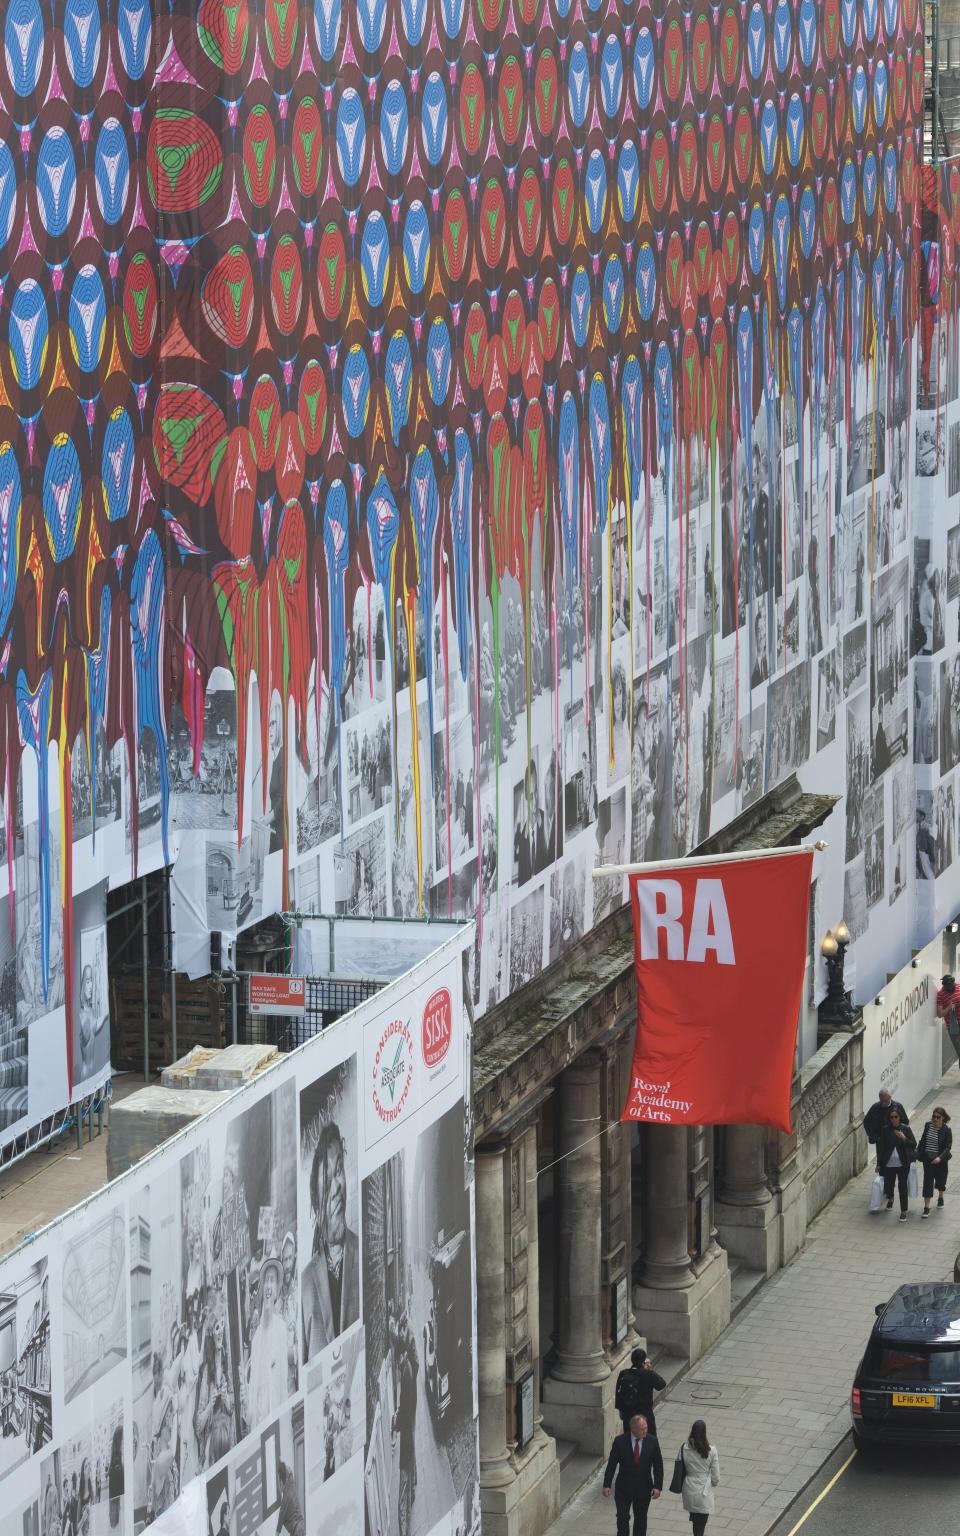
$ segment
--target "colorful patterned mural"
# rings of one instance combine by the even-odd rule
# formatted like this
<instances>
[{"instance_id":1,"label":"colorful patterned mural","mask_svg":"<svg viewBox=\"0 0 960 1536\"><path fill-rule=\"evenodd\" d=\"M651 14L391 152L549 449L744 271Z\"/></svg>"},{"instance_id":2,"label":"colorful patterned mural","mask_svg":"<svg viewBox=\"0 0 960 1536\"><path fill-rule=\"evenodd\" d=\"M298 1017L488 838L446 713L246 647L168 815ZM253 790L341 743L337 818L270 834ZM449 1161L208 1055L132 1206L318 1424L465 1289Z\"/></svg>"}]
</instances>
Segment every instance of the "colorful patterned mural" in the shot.
<instances>
[{"instance_id":1,"label":"colorful patterned mural","mask_svg":"<svg viewBox=\"0 0 960 1536\"><path fill-rule=\"evenodd\" d=\"M177 956L184 969L207 970L211 928L235 933L278 910L415 918L478 914L473 1000L483 1009L539 972L622 899L621 882L591 880L595 864L684 852L790 772L852 792L825 881L859 937L875 922L905 957L913 932L913 753L910 428L922 38L917 0L755 0L752 6L571 0L204 1L159 8L144 0L10 0L0 56L0 761L10 938L0 999L10 1060L30 1056L0 1135L106 1072L104 887L174 862ZM37 940L31 979L17 960L21 922ZM59 1053L33 1068L40 1033Z\"/></svg>"}]
</instances>

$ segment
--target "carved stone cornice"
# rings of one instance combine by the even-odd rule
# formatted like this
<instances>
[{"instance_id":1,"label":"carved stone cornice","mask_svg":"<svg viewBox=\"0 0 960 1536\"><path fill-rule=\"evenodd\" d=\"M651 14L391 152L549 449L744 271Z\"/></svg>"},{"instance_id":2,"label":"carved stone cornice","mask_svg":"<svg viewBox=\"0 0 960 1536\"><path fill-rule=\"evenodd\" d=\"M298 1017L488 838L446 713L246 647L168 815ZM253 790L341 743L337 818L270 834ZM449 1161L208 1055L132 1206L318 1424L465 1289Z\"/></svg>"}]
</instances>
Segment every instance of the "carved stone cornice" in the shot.
<instances>
[{"instance_id":1,"label":"carved stone cornice","mask_svg":"<svg viewBox=\"0 0 960 1536\"><path fill-rule=\"evenodd\" d=\"M636 1000L633 966L633 941L628 908L620 908L567 957L478 1022L474 1039L473 1096L477 1140L511 1119L542 1092L545 1085L592 1046L633 1030L635 1019Z\"/></svg>"}]
</instances>

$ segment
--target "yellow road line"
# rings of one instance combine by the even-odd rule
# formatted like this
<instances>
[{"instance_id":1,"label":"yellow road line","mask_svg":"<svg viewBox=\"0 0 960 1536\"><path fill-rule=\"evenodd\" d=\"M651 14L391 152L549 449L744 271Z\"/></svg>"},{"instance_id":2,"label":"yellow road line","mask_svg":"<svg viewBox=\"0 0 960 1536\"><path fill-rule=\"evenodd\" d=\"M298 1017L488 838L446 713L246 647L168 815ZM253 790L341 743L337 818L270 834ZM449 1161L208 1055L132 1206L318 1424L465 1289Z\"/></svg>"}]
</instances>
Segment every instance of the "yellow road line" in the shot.
<instances>
[{"instance_id":1,"label":"yellow road line","mask_svg":"<svg viewBox=\"0 0 960 1536\"><path fill-rule=\"evenodd\" d=\"M806 1522L809 1517L822 1501L830 1492L853 1461L858 1453L854 1450L828 1483L807 1508L799 1520L792 1528L787 1536L796 1536Z\"/></svg>"}]
</instances>

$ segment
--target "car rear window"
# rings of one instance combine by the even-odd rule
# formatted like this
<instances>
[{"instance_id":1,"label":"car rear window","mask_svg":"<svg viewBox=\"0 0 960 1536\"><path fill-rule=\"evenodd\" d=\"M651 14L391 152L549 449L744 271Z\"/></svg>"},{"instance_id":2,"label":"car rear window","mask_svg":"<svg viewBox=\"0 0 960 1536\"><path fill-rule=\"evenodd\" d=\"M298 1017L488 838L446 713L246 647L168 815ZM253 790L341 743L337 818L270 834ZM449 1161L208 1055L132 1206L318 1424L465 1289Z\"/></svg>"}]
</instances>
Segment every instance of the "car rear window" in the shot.
<instances>
[{"instance_id":1,"label":"car rear window","mask_svg":"<svg viewBox=\"0 0 960 1536\"><path fill-rule=\"evenodd\" d=\"M892 1381L960 1382L960 1348L925 1349L914 1346L890 1346L874 1344L864 1368L870 1376Z\"/></svg>"}]
</instances>

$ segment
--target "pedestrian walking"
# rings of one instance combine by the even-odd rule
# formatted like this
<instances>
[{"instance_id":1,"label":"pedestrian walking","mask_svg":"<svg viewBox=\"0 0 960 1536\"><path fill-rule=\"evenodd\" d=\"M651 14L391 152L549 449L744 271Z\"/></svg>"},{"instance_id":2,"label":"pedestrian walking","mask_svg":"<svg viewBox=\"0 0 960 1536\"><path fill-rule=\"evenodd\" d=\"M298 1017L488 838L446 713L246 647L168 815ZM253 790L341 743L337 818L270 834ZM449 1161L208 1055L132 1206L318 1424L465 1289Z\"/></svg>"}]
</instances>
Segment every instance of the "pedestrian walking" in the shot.
<instances>
[{"instance_id":1,"label":"pedestrian walking","mask_svg":"<svg viewBox=\"0 0 960 1536\"><path fill-rule=\"evenodd\" d=\"M693 1423L687 1442L681 1449L683 1480L681 1490L683 1507L689 1514L692 1527L692 1536L704 1536L709 1515L714 1512L714 1489L720 1482L718 1451L708 1440L705 1421L699 1419Z\"/></svg>"},{"instance_id":2,"label":"pedestrian walking","mask_svg":"<svg viewBox=\"0 0 960 1536\"><path fill-rule=\"evenodd\" d=\"M909 1126L904 1124L899 1109L891 1106L887 1118L878 1138L876 1168L883 1176L887 1210L892 1209L895 1188L899 1191L900 1221L906 1221L908 1211L908 1180L910 1164L916 1159L916 1140Z\"/></svg>"},{"instance_id":3,"label":"pedestrian walking","mask_svg":"<svg viewBox=\"0 0 960 1536\"><path fill-rule=\"evenodd\" d=\"M886 1122L888 1111L892 1108L897 1108L903 1125L909 1124L909 1118L902 1104L894 1100L886 1089L881 1089L877 1100L866 1113L863 1122L863 1127L871 1145L875 1145Z\"/></svg>"},{"instance_id":4,"label":"pedestrian walking","mask_svg":"<svg viewBox=\"0 0 960 1536\"><path fill-rule=\"evenodd\" d=\"M620 1414L624 1433L628 1432L631 1418L638 1413L646 1417L649 1435L657 1435L653 1404L654 1392L665 1390L666 1382L652 1367L652 1363L644 1349L636 1348L631 1353L631 1366L620 1372L615 1389L615 1408Z\"/></svg>"},{"instance_id":5,"label":"pedestrian walking","mask_svg":"<svg viewBox=\"0 0 960 1536\"><path fill-rule=\"evenodd\" d=\"M938 1209L944 1207L944 1195L952 1146L952 1133L949 1127L950 1116L943 1107L937 1106L932 1110L930 1120L925 1123L918 1144L918 1154L923 1170L922 1194L924 1203L922 1218L929 1217L931 1199L936 1189Z\"/></svg>"},{"instance_id":6,"label":"pedestrian walking","mask_svg":"<svg viewBox=\"0 0 960 1536\"><path fill-rule=\"evenodd\" d=\"M603 1498L614 1495L617 1515L616 1536L630 1536L630 1514L633 1513L633 1536L646 1536L648 1511L651 1499L659 1499L663 1485L663 1459L657 1439L649 1433L647 1421L643 1415L635 1414L631 1420L629 1430L614 1438L604 1476Z\"/></svg>"},{"instance_id":7,"label":"pedestrian walking","mask_svg":"<svg viewBox=\"0 0 960 1536\"><path fill-rule=\"evenodd\" d=\"M943 1020L955 1052L960 1063L960 990L952 974L943 975L941 988L937 991L936 1004L937 1017Z\"/></svg>"}]
</instances>

